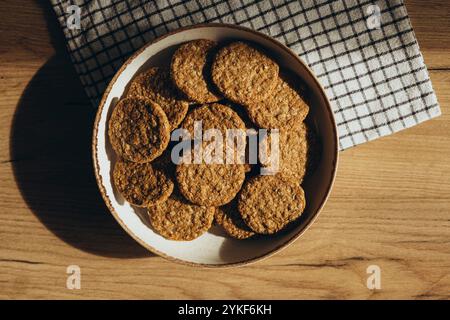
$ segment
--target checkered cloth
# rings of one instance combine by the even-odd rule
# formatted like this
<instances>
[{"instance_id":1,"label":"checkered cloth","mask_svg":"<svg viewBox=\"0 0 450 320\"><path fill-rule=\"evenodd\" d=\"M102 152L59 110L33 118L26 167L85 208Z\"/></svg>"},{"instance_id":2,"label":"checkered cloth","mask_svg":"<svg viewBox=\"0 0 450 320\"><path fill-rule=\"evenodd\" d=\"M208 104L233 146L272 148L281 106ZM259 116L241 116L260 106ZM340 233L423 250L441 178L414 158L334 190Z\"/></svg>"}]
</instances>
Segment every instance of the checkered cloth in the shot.
<instances>
[{"instance_id":1,"label":"checkered cloth","mask_svg":"<svg viewBox=\"0 0 450 320\"><path fill-rule=\"evenodd\" d=\"M312 68L324 87L331 101L337 123L341 150L412 126L439 115L440 109L404 5L402 0L357 1L353 0L330 1L316 0L295 1L279 0L247 1L243 0L225 1L200 0L196 1L166 0L149 1L141 0L77 0L70 1L50 0L64 31L72 61L93 104L97 105L102 94L115 72L133 52L151 40L177 28L198 23L217 22L242 25L270 35L290 47ZM69 8L72 4L80 7L81 29L69 29L67 23L75 11Z\"/></svg>"}]
</instances>

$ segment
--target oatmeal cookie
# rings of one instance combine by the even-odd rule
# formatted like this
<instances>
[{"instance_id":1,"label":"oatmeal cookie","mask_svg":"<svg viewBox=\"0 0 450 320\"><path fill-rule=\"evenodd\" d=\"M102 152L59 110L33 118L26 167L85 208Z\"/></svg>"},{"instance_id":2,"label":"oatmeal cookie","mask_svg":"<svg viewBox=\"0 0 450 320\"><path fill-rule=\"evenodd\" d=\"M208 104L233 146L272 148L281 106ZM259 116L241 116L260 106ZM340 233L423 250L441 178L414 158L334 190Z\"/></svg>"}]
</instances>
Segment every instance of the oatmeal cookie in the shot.
<instances>
[{"instance_id":1,"label":"oatmeal cookie","mask_svg":"<svg viewBox=\"0 0 450 320\"><path fill-rule=\"evenodd\" d=\"M222 226L225 231L232 237L238 239L246 239L253 236L255 233L246 225L241 216L237 208L237 202L238 201L234 200L226 205L216 209L215 219L218 224Z\"/></svg>"},{"instance_id":2,"label":"oatmeal cookie","mask_svg":"<svg viewBox=\"0 0 450 320\"><path fill-rule=\"evenodd\" d=\"M212 51L216 45L214 41L203 39L199 39L182 44L173 55L171 63L171 74L174 84L191 100L200 103L208 103L215 102L221 99L207 80L210 74L211 60L210 58Z\"/></svg>"},{"instance_id":3,"label":"oatmeal cookie","mask_svg":"<svg viewBox=\"0 0 450 320\"><path fill-rule=\"evenodd\" d=\"M307 126L303 123L300 124L291 128L283 128L279 130L279 140L278 144L279 156L278 174L288 179L292 179L301 183L306 173L308 157L308 149L309 149L307 137ZM267 150L267 155L270 156L272 152L271 147L271 133L269 133L267 137L260 143L260 152L263 150ZM269 166L269 163L260 158L263 167Z\"/></svg>"},{"instance_id":4,"label":"oatmeal cookie","mask_svg":"<svg viewBox=\"0 0 450 320\"><path fill-rule=\"evenodd\" d=\"M145 163L143 164L130 162L125 160L120 160L114 165L113 175L114 183L117 189L128 202L139 207L147 207L167 200L173 190L174 184L162 171L154 169L150 163Z\"/></svg>"},{"instance_id":5,"label":"oatmeal cookie","mask_svg":"<svg viewBox=\"0 0 450 320\"><path fill-rule=\"evenodd\" d=\"M231 201L240 190L245 178L245 168L242 164L208 163L203 157L199 163L192 161L189 163L184 162L176 166L176 178L180 191L185 198L195 204L209 206L221 206ZM196 160L192 151L191 160Z\"/></svg>"},{"instance_id":6,"label":"oatmeal cookie","mask_svg":"<svg viewBox=\"0 0 450 320\"><path fill-rule=\"evenodd\" d=\"M159 104L167 116L172 130L178 127L187 113L189 105L187 101L182 96L178 90L173 84L171 79L169 70L157 67L151 67L151 68L137 76L132 82L127 93L127 97L143 97L151 100Z\"/></svg>"},{"instance_id":7,"label":"oatmeal cookie","mask_svg":"<svg viewBox=\"0 0 450 320\"><path fill-rule=\"evenodd\" d=\"M156 232L165 238L170 240L189 241L194 239L200 236L208 230L211 226L214 218L215 208L211 207L200 206L190 203L174 192L167 201L158 204L148 208L150 224Z\"/></svg>"},{"instance_id":8,"label":"oatmeal cookie","mask_svg":"<svg viewBox=\"0 0 450 320\"><path fill-rule=\"evenodd\" d=\"M204 141L208 141L215 142L216 135L210 136L204 135L211 129L215 129L220 130L221 138L220 145L224 147L229 151L229 155L232 155L233 163L238 163L243 164L245 161L246 141L246 129L244 123L237 113L227 106L217 103L207 105L203 105L191 111L180 126L189 132L193 140L199 137L194 135L194 123L196 122L201 123L201 134ZM242 159L238 162L238 158ZM231 161L225 161L228 163Z\"/></svg>"},{"instance_id":9,"label":"oatmeal cookie","mask_svg":"<svg viewBox=\"0 0 450 320\"><path fill-rule=\"evenodd\" d=\"M309 108L297 90L288 82L286 77L280 76L277 81L277 84L274 90L270 96L264 100L257 103L246 105L245 107L252 122L261 128L281 128L294 126L302 122L308 114Z\"/></svg>"},{"instance_id":10,"label":"oatmeal cookie","mask_svg":"<svg viewBox=\"0 0 450 320\"><path fill-rule=\"evenodd\" d=\"M275 87L278 76L279 68L277 64L258 50L243 42L234 42L220 49L216 55L213 62L211 72L213 82L223 95L234 102L246 105L252 104L263 100L271 95Z\"/></svg>"},{"instance_id":11,"label":"oatmeal cookie","mask_svg":"<svg viewBox=\"0 0 450 320\"><path fill-rule=\"evenodd\" d=\"M189 112L180 127L188 130L192 138L194 137L194 122L201 121L202 127L202 133L209 129L217 129L221 131L223 138L226 138L226 129L239 129L245 131L246 127L243 121L235 111L229 107L218 103L203 105Z\"/></svg>"},{"instance_id":12,"label":"oatmeal cookie","mask_svg":"<svg viewBox=\"0 0 450 320\"><path fill-rule=\"evenodd\" d=\"M108 133L112 147L119 156L127 160L139 163L143 163L151 161L160 155L166 148L170 139L170 126L166 115L159 105L151 101L140 98L126 98L119 101L115 107L110 118L109 123Z\"/></svg>"},{"instance_id":13,"label":"oatmeal cookie","mask_svg":"<svg viewBox=\"0 0 450 320\"><path fill-rule=\"evenodd\" d=\"M303 190L298 183L283 178L279 176L268 176L258 176L252 179L245 184L239 197L238 204L238 209L241 214L244 221L254 232L261 234L272 234L280 230L288 224L296 219L301 215L305 208L306 202Z\"/></svg>"}]
</instances>

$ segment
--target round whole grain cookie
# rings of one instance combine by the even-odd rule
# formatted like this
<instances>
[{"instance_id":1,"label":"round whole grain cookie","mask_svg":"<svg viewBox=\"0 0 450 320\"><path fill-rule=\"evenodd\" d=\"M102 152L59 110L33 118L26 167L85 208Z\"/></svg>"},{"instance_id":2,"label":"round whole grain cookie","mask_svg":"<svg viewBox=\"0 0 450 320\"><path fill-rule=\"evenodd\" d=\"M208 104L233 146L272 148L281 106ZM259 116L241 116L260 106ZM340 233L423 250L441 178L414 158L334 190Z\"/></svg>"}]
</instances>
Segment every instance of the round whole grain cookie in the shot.
<instances>
[{"instance_id":1,"label":"round whole grain cookie","mask_svg":"<svg viewBox=\"0 0 450 320\"><path fill-rule=\"evenodd\" d=\"M119 156L127 160L139 163L149 162L161 155L168 145L170 138L170 126L166 115L159 105L150 100L139 98L126 98L119 101L115 107L110 118L108 133L112 147Z\"/></svg>"},{"instance_id":2,"label":"round whole grain cookie","mask_svg":"<svg viewBox=\"0 0 450 320\"><path fill-rule=\"evenodd\" d=\"M150 224L156 232L165 238L170 240L189 241L198 237L207 231L211 226L214 218L215 208L211 207L200 206L190 203L175 192L174 191L167 201L160 203L148 208Z\"/></svg>"},{"instance_id":3,"label":"round whole grain cookie","mask_svg":"<svg viewBox=\"0 0 450 320\"><path fill-rule=\"evenodd\" d=\"M185 198L195 204L209 206L221 206L231 201L240 190L245 178L245 167L241 164L214 163L213 158L206 162L207 157L201 157L198 162L194 154L195 146L191 154L190 163L185 161L184 156L182 163L177 165L176 170L176 178L180 191ZM201 155L205 153L205 144L203 144L202 149L199 153Z\"/></svg>"},{"instance_id":4,"label":"round whole grain cookie","mask_svg":"<svg viewBox=\"0 0 450 320\"><path fill-rule=\"evenodd\" d=\"M258 176L248 181L244 186L240 194L238 202L238 209L241 214L244 221L254 232L262 234L272 234L280 230L288 224L296 219L301 215L305 208L306 202L303 189L296 183L278 176Z\"/></svg>"},{"instance_id":5,"label":"round whole grain cookie","mask_svg":"<svg viewBox=\"0 0 450 320\"><path fill-rule=\"evenodd\" d=\"M120 160L114 165L113 176L114 182L117 189L128 202L139 207L147 207L167 200L173 190L174 186L173 182L160 170L155 170L150 163L145 163L143 164L130 162L125 160Z\"/></svg>"},{"instance_id":6,"label":"round whole grain cookie","mask_svg":"<svg viewBox=\"0 0 450 320\"><path fill-rule=\"evenodd\" d=\"M214 59L211 70L212 80L221 93L229 99L237 103L247 105L256 103L265 99L271 95L275 87L279 69L278 65L265 55L256 49L243 42L233 42L219 50Z\"/></svg>"},{"instance_id":7,"label":"round whole grain cookie","mask_svg":"<svg viewBox=\"0 0 450 320\"><path fill-rule=\"evenodd\" d=\"M153 67L138 75L132 82L127 93L127 97L135 97L135 96L147 98L159 104L167 116L172 130L178 127L178 126L184 118L188 110L189 104L182 96L178 90L173 84L171 79L169 70L165 68Z\"/></svg>"},{"instance_id":8,"label":"round whole grain cookie","mask_svg":"<svg viewBox=\"0 0 450 320\"><path fill-rule=\"evenodd\" d=\"M232 237L238 239L246 239L253 236L255 233L246 225L241 216L237 208L237 202L238 201L234 200L227 205L217 208L216 207L215 219L218 224L222 226L225 231Z\"/></svg>"},{"instance_id":9,"label":"round whole grain cookie","mask_svg":"<svg viewBox=\"0 0 450 320\"><path fill-rule=\"evenodd\" d=\"M227 106L218 103L214 103L209 105L203 105L189 112L180 127L188 130L192 138L194 138L194 125L196 121L201 123L202 133L210 129L219 129L224 139L227 135L227 130L232 129L238 129L245 132L245 124L238 114L234 110Z\"/></svg>"},{"instance_id":10,"label":"round whole grain cookie","mask_svg":"<svg viewBox=\"0 0 450 320\"><path fill-rule=\"evenodd\" d=\"M300 123L306 118L309 108L298 92L288 81L287 77L281 76L277 79L277 83L274 90L270 96L264 100L257 103L246 105L245 107L252 122L261 128L278 128L291 127Z\"/></svg>"},{"instance_id":11,"label":"round whole grain cookie","mask_svg":"<svg viewBox=\"0 0 450 320\"><path fill-rule=\"evenodd\" d=\"M208 103L215 102L221 99L207 80L210 73L211 61L210 57L212 51L216 45L214 41L203 39L191 41L180 46L173 55L171 63L171 75L175 85L191 100L200 103Z\"/></svg>"},{"instance_id":12,"label":"round whole grain cookie","mask_svg":"<svg viewBox=\"0 0 450 320\"><path fill-rule=\"evenodd\" d=\"M272 140L273 132L270 132L266 138L260 143L260 160L262 165L265 169L278 174L287 179L292 179L300 183L302 182L306 172L308 160L308 151L309 149L307 137L307 127L303 122L297 125L289 128L281 128L278 132L278 166L275 164L276 162L272 152ZM267 154L268 158L262 160L261 151Z\"/></svg>"},{"instance_id":13,"label":"round whole grain cookie","mask_svg":"<svg viewBox=\"0 0 450 320\"><path fill-rule=\"evenodd\" d=\"M246 136L246 129L244 123L237 113L227 106L218 103L214 103L210 105L203 105L191 111L186 117L180 127L186 129L190 134L192 139L198 140L200 132L202 137L206 141L213 141L226 147L230 152L228 154L233 157L223 162L230 163L232 158L234 163L244 164L245 160ZM221 135L218 137L210 131L213 129L219 130ZM197 129L201 123L201 131L195 132ZM217 138L221 141L216 141Z\"/></svg>"}]
</instances>

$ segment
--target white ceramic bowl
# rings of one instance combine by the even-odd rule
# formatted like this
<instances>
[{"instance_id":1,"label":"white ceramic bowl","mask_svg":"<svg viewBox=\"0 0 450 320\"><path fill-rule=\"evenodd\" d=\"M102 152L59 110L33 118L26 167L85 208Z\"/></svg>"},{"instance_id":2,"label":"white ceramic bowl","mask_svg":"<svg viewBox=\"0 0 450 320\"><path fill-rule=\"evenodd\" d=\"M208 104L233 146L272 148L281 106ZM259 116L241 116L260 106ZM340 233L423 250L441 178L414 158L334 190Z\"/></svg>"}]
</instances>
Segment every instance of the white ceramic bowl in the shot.
<instances>
[{"instance_id":1,"label":"white ceramic bowl","mask_svg":"<svg viewBox=\"0 0 450 320\"><path fill-rule=\"evenodd\" d=\"M135 240L152 252L173 261L192 265L213 267L243 265L256 261L275 253L298 239L313 222L326 201L334 180L338 159L338 148L336 128L331 107L323 89L310 69L300 60L296 54L279 42L265 35L243 27L221 24L203 24L177 30L152 41L137 52L124 64L114 77L103 95L94 124L93 141L93 152L94 168L98 185L108 208L119 223ZM195 39L208 39L218 41L237 39L251 41L263 47L280 66L295 73L306 85L309 95L311 114L315 127L322 142L322 155L320 163L314 174L303 184L307 200L307 207L296 227L289 231L271 237L246 240L235 240L228 237L217 227L213 227L210 231L192 241L183 242L167 240L157 234L149 227L145 210L130 206L115 189L111 176L116 157L107 137L107 124L111 113L116 103L124 94L130 81L138 74L150 66L168 65L172 54L179 44Z\"/></svg>"}]
</instances>

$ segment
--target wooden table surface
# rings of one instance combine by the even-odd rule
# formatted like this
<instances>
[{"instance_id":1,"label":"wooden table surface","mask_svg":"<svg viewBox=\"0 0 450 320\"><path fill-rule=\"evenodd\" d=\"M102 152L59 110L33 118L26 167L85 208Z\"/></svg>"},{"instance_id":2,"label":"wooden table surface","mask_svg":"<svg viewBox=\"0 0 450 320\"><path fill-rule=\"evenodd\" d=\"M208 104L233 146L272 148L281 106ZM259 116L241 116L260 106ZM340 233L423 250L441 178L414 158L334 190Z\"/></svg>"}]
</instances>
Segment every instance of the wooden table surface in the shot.
<instances>
[{"instance_id":1,"label":"wooden table surface","mask_svg":"<svg viewBox=\"0 0 450 320\"><path fill-rule=\"evenodd\" d=\"M3 0L0 9L0 298L211 298L289 299L308 298L345 298L368 299L392 298L445 299L450 297L450 4L447 0L434 1L407 0L406 4L443 113L440 117L399 133L342 152L336 183L329 200L317 221L302 238L276 256L247 267L220 270L195 268L175 264L150 254L131 239L118 225L105 207L97 189L91 166L91 131L95 110L88 103L64 48L62 34L49 7L46 2ZM81 290L68 290L66 268L70 265L79 265L81 269ZM381 270L381 290L369 290L366 285L368 265L378 265Z\"/></svg>"}]
</instances>

